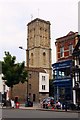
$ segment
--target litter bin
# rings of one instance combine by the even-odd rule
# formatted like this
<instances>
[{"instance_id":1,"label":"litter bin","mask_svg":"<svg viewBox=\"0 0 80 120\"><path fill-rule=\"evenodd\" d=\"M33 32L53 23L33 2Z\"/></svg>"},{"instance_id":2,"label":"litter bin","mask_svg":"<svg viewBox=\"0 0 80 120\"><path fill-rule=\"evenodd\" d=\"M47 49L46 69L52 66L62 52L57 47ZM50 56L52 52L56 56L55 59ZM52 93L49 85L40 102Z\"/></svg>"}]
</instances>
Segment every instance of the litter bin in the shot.
<instances>
[{"instance_id":1,"label":"litter bin","mask_svg":"<svg viewBox=\"0 0 80 120\"><path fill-rule=\"evenodd\" d=\"M25 107L33 107L33 102L29 101L26 101L25 103Z\"/></svg>"}]
</instances>

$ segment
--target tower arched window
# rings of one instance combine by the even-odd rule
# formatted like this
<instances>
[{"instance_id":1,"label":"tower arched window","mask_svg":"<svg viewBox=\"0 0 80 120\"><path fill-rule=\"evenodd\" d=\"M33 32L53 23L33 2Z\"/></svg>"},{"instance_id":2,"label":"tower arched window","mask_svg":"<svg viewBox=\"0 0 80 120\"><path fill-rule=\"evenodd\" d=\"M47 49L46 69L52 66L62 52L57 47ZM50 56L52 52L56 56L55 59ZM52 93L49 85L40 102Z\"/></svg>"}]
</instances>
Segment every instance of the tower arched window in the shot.
<instances>
[{"instance_id":1,"label":"tower arched window","mask_svg":"<svg viewBox=\"0 0 80 120\"><path fill-rule=\"evenodd\" d=\"M31 53L31 65L33 65L33 53Z\"/></svg>"},{"instance_id":2,"label":"tower arched window","mask_svg":"<svg viewBox=\"0 0 80 120\"><path fill-rule=\"evenodd\" d=\"M43 52L43 65L47 64L46 63L46 54L47 53Z\"/></svg>"}]
</instances>

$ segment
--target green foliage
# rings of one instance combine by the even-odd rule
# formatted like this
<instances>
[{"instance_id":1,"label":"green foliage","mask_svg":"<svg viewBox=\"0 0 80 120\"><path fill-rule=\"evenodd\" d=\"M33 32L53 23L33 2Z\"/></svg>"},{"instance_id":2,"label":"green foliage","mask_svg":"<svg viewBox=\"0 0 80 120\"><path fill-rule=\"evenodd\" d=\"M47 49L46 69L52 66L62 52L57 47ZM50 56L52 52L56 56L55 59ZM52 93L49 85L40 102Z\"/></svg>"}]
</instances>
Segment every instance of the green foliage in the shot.
<instances>
[{"instance_id":1,"label":"green foliage","mask_svg":"<svg viewBox=\"0 0 80 120\"><path fill-rule=\"evenodd\" d=\"M3 60L2 65L2 72L4 76L3 77L4 80L6 80L6 84L7 86L12 88L13 86L14 85L19 83L20 82L24 83L25 82L28 75L26 70L25 69L25 63L24 62L20 63L15 63L16 59L16 57L14 56L10 56L12 55L8 52L5 52L4 62Z\"/></svg>"}]
</instances>

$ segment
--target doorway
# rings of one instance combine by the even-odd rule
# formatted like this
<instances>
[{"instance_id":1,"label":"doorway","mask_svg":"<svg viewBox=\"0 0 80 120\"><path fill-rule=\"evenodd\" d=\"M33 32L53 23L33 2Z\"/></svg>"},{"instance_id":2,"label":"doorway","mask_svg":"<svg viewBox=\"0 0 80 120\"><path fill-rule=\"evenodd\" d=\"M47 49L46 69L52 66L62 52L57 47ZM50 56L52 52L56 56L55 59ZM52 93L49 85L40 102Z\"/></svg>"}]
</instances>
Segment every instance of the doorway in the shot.
<instances>
[{"instance_id":1,"label":"doorway","mask_svg":"<svg viewBox=\"0 0 80 120\"><path fill-rule=\"evenodd\" d=\"M33 100L35 103L36 96L37 95L33 94Z\"/></svg>"}]
</instances>

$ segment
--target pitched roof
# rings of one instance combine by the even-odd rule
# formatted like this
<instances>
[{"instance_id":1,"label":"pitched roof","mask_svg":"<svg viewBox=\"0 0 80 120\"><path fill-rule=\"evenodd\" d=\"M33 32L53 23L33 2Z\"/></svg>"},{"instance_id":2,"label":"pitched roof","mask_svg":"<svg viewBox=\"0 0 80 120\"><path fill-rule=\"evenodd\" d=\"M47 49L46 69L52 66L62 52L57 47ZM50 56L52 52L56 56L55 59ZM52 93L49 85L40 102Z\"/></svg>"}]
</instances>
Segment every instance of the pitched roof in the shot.
<instances>
[{"instance_id":1,"label":"pitched roof","mask_svg":"<svg viewBox=\"0 0 80 120\"><path fill-rule=\"evenodd\" d=\"M68 34L62 37L56 39L56 40L60 40L68 37L72 37L73 35L76 36L78 35L78 32L76 32L70 31Z\"/></svg>"}]
</instances>

